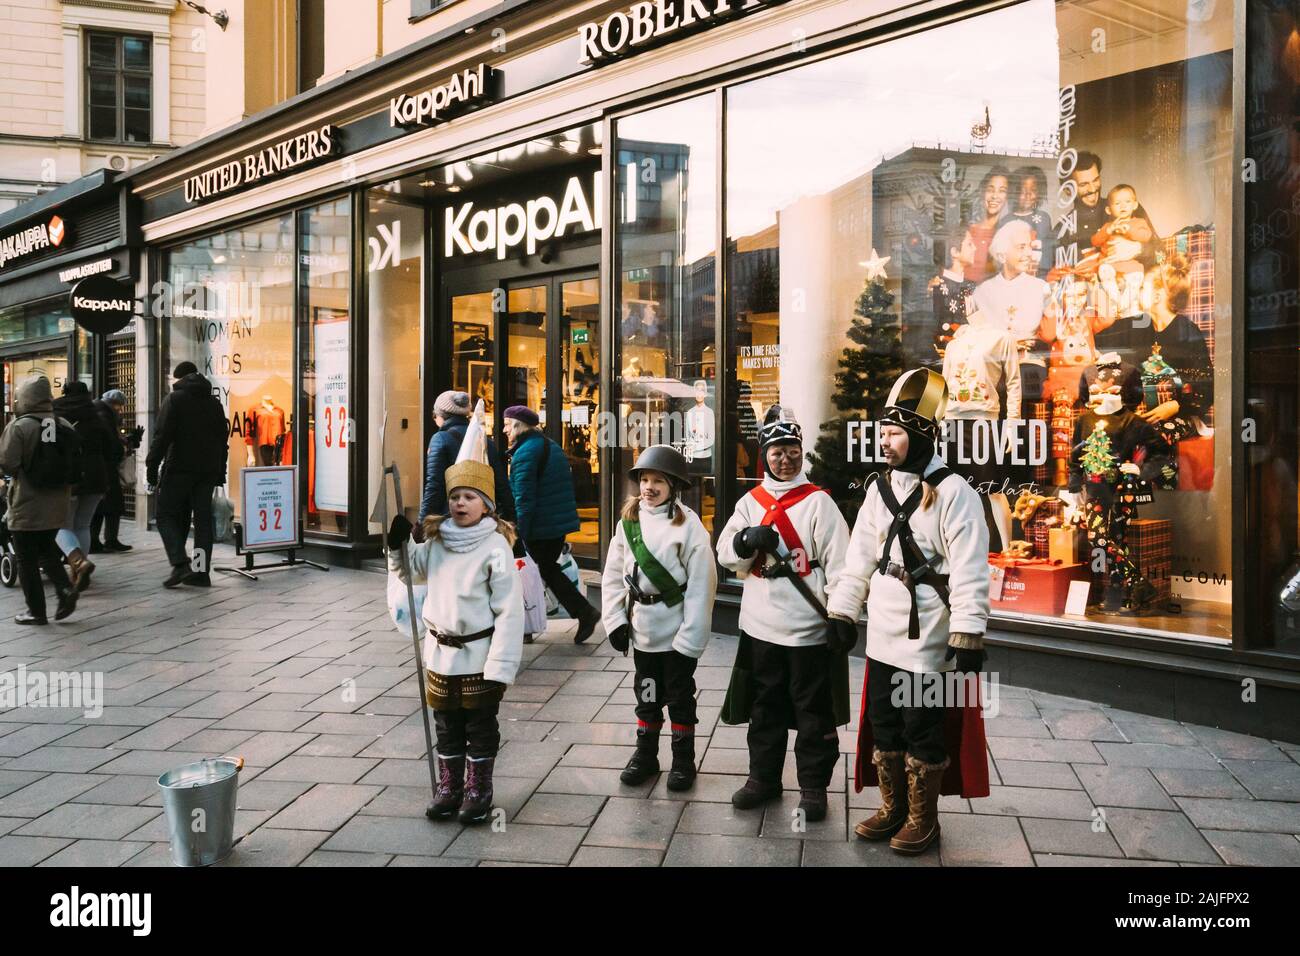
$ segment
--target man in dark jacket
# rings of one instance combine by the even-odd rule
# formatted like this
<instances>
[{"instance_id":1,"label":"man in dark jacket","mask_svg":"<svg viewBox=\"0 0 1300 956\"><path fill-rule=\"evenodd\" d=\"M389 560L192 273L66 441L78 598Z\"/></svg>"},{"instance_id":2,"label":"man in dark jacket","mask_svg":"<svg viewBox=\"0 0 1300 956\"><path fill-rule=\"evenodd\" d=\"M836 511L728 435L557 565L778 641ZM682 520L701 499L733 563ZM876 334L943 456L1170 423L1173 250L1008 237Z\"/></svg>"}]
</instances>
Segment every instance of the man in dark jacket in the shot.
<instances>
[{"instance_id":1,"label":"man in dark jacket","mask_svg":"<svg viewBox=\"0 0 1300 956\"><path fill-rule=\"evenodd\" d=\"M90 549L90 528L93 516L108 487L108 464L118 440L104 424L94 405L86 382L74 381L65 384L62 397L53 402L54 412L72 424L81 439L81 481L71 489L73 495L67 516L57 536L57 543L67 559L73 586L79 593L87 588L95 566L86 555Z\"/></svg>"},{"instance_id":2,"label":"man in dark jacket","mask_svg":"<svg viewBox=\"0 0 1300 956\"><path fill-rule=\"evenodd\" d=\"M160 407L146 462L148 484L158 486L157 525L173 569L163 586L171 588L183 583L209 587L214 531L212 499L215 486L226 484L229 443L228 425L220 402L212 393L211 385L192 362L182 362L174 369L174 387ZM193 566L185 546L192 520L197 552Z\"/></svg>"},{"instance_id":3,"label":"man in dark jacket","mask_svg":"<svg viewBox=\"0 0 1300 956\"><path fill-rule=\"evenodd\" d=\"M471 412L471 398L466 392L450 390L439 395L434 405L434 415L438 430L432 437L427 450L423 493L419 515L420 522L429 515L448 514L444 473L455 461L465 436ZM486 444L489 463L493 469L496 492L497 513L507 520L513 521L515 517L514 503L505 466L494 443L489 440Z\"/></svg>"},{"instance_id":4,"label":"man in dark jacket","mask_svg":"<svg viewBox=\"0 0 1300 956\"><path fill-rule=\"evenodd\" d=\"M108 487L91 523L90 554L109 552L123 552L132 550L132 546L120 541L120 522L125 513L125 503L120 471L127 452L137 449L142 429L138 428L127 435L123 435L122 412L126 405L126 395L121 390L113 389L104 393L100 400L94 402L95 408L106 427L115 438L108 460Z\"/></svg>"},{"instance_id":5,"label":"man in dark jacket","mask_svg":"<svg viewBox=\"0 0 1300 956\"><path fill-rule=\"evenodd\" d=\"M543 434L539 427L540 417L531 409L519 405L505 409L504 420L510 443L510 482L515 498L518 532L546 584L571 617L579 621L573 642L582 643L592 634L601 617L563 572L558 564L566 534L580 529L570 465L562 448Z\"/></svg>"}]
</instances>

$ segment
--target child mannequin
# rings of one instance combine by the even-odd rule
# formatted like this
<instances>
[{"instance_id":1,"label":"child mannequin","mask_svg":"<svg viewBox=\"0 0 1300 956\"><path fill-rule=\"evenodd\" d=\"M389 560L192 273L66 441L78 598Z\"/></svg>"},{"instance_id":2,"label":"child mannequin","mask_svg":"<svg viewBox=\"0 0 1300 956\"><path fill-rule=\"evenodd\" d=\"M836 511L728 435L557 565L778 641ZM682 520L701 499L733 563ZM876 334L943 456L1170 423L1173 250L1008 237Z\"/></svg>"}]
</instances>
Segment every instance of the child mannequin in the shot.
<instances>
[{"instance_id":1,"label":"child mannequin","mask_svg":"<svg viewBox=\"0 0 1300 956\"><path fill-rule=\"evenodd\" d=\"M635 787L659 772L658 745L665 704L671 721L673 759L667 782L668 790L689 790L696 777L694 738L696 715L694 672L711 634L711 615L716 589L716 569L709 535L698 516L678 499L689 485L688 466L683 456L668 445L654 445L642 452L630 472L639 492L627 499L610 545L602 577L603 621L611 646L625 654L631 645L635 664L637 748L621 775L622 782Z\"/></svg>"}]
</instances>

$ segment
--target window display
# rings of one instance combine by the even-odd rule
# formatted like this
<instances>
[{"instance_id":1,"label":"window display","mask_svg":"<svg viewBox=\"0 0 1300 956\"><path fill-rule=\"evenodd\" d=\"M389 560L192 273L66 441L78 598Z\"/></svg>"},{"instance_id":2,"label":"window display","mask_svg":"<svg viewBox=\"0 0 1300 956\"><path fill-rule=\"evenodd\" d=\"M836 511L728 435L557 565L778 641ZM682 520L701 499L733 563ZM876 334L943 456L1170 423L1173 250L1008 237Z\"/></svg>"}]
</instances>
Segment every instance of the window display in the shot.
<instances>
[{"instance_id":1,"label":"window display","mask_svg":"<svg viewBox=\"0 0 1300 956\"><path fill-rule=\"evenodd\" d=\"M1229 286L1232 167L1232 6L1153 2L1149 22L1098 20L1081 4L1032 1L738 85L727 90L727 307L735 358L729 391L738 405L733 495L758 477L753 428L774 403L790 408L803 422L813 481L828 488L852 522L870 476L883 467L874 432L888 386L904 369L929 365L947 380L950 402L941 454L981 495L994 553L993 607L997 612L1227 641L1231 636L1231 508L1229 423L1228 352L1233 318L1220 300ZM1071 584L1085 582L1087 601L1071 601ZM1007 37L1024 38L1004 56Z\"/></svg>"}]
</instances>

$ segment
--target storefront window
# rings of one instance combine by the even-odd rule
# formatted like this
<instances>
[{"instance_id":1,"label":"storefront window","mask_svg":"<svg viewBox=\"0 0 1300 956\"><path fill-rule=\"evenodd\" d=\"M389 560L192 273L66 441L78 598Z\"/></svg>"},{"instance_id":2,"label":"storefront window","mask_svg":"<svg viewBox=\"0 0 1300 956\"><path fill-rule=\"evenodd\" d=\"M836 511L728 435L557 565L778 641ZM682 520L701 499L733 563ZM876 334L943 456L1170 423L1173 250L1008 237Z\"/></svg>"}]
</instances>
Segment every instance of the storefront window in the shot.
<instances>
[{"instance_id":1,"label":"storefront window","mask_svg":"<svg viewBox=\"0 0 1300 956\"><path fill-rule=\"evenodd\" d=\"M171 285L165 308L164 388L170 388L172 371L181 361L193 361L221 401L229 422L229 474L226 489L239 514L240 469L247 466L294 463L293 222L287 215L200 239L167 251L164 272Z\"/></svg>"},{"instance_id":2,"label":"storefront window","mask_svg":"<svg viewBox=\"0 0 1300 956\"><path fill-rule=\"evenodd\" d=\"M398 183L369 190L366 226L366 260L368 291L368 355L369 365L367 421L369 426L368 491L363 503L368 510L381 485L382 469L396 461L403 481L403 504L407 517L413 522L418 513L423 470L422 432L427 415L423 405L423 381L421 322L424 283L424 210L403 200ZM378 534L382 529L373 522L370 530Z\"/></svg>"},{"instance_id":3,"label":"storefront window","mask_svg":"<svg viewBox=\"0 0 1300 956\"><path fill-rule=\"evenodd\" d=\"M737 86L728 91L726 189L730 399L738 405L733 493L742 495L760 476L754 427L774 401L791 408L803 424L813 480L831 490L852 523L869 477L881 468L874 425L894 378L906 368L930 365L949 381L946 463L982 494L992 549L994 614L1228 640L1231 635L1230 428L1228 348L1232 164L1232 6L1152 0L1148 24L1099 18L1077 3L1030 2Z\"/></svg>"},{"instance_id":4,"label":"storefront window","mask_svg":"<svg viewBox=\"0 0 1300 956\"><path fill-rule=\"evenodd\" d=\"M686 456L695 482L686 499L712 531L718 471L715 288L717 173L716 110L714 97L706 95L618 120L616 131L616 175L619 218L616 242L615 365L617 386L616 421L610 421L618 474L624 476L645 446L661 443L671 444ZM615 489L616 506L632 487L620 483Z\"/></svg>"},{"instance_id":5,"label":"storefront window","mask_svg":"<svg viewBox=\"0 0 1300 956\"><path fill-rule=\"evenodd\" d=\"M355 431L351 383L350 258L350 200L344 197L298 212L299 274L299 325L302 361L301 410L307 421L307 530L340 535L348 534L350 465Z\"/></svg>"},{"instance_id":6,"label":"storefront window","mask_svg":"<svg viewBox=\"0 0 1300 956\"><path fill-rule=\"evenodd\" d=\"M1259 165L1245 185L1246 405L1240 427L1247 470L1247 524L1240 537L1251 544L1245 551L1247 636L1250 646L1300 654L1300 511L1297 500L1298 401L1300 390L1297 357L1300 344L1300 263L1296 242L1300 201L1300 3L1287 2L1253 3L1247 6L1246 155Z\"/></svg>"}]
</instances>

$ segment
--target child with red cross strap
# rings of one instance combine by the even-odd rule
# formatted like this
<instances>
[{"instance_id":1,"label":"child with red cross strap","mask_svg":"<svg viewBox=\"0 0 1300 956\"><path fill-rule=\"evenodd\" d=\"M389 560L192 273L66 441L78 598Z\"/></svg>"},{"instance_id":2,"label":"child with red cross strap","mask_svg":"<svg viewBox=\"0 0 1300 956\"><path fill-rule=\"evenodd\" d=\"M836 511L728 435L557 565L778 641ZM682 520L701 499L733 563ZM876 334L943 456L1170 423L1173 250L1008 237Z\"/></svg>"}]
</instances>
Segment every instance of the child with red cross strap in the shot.
<instances>
[{"instance_id":1,"label":"child with red cross strap","mask_svg":"<svg viewBox=\"0 0 1300 956\"><path fill-rule=\"evenodd\" d=\"M748 720L749 778L733 796L734 807L751 809L779 796L789 728L796 729L795 756L801 798L799 806L808 821L825 819L826 791L839 755L837 724L847 723L847 647L840 646L838 632L828 627L824 605L843 564L850 529L830 495L810 482L803 472L802 428L789 410L777 405L770 408L758 433L765 473L762 483L744 496L718 538L718 560L741 578L740 645L723 719L732 724Z\"/></svg>"}]
</instances>

